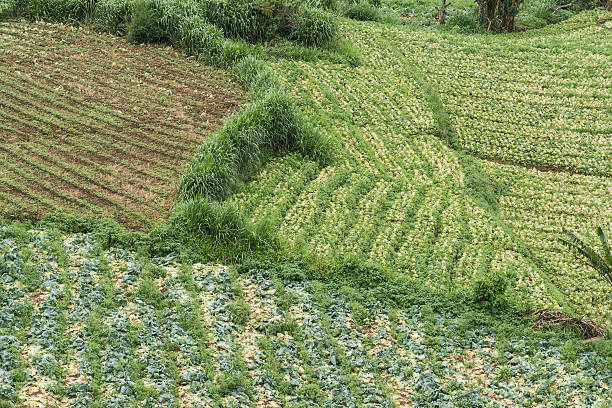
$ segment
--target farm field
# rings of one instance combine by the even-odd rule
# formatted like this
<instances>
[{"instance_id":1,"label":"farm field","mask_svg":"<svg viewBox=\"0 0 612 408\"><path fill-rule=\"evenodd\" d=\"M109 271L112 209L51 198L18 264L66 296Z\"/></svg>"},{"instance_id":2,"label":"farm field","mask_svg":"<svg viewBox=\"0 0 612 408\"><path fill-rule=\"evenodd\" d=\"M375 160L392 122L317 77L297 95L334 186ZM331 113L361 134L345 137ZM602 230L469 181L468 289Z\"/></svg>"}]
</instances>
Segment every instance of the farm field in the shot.
<instances>
[{"instance_id":1,"label":"farm field","mask_svg":"<svg viewBox=\"0 0 612 408\"><path fill-rule=\"evenodd\" d=\"M608 281L559 241L565 228L577 233L599 252L607 252L593 232L599 224L612 234L612 13L596 8L542 29L502 34L466 34L424 23L434 0L378 0L333 6L326 0L264 2L240 0L33 0L0 2L0 54L0 408L256 408L260 407L323 408L612 407L612 297ZM377 22L347 19L349 7L378 13ZM88 29L89 24L127 37L121 38ZM473 3L462 0L455 7L475 11ZM35 22L40 19L82 26Z\"/></svg>"},{"instance_id":2,"label":"farm field","mask_svg":"<svg viewBox=\"0 0 612 408\"><path fill-rule=\"evenodd\" d=\"M293 155L268 165L255 181L233 199L255 219L268 216L275 220L289 241L325 256L352 254L406 273L409 277L426 279L432 286L468 285L478 271L496 270L515 271L518 275L517 288L534 304L555 308L563 297L589 316L612 322L612 305L604 282L556 241L563 227L579 232L592 230L599 216L605 220L612 216L609 198L612 194L612 82L609 29L599 23L607 14L586 13L549 29L511 36L479 37L433 32L368 22L345 21L343 30L360 49L366 62L355 68L323 62L280 61L274 66L320 129L341 141L339 162L318 173L314 165ZM434 114L423 91L423 85L436 87L456 133L456 143L468 153L485 158L477 161L475 166L497 183L494 210L484 208L473 198L474 169L461 163L458 155L439 138ZM587 48L579 44L585 35L592 40ZM562 295L553 296L555 286Z\"/></svg>"},{"instance_id":3,"label":"farm field","mask_svg":"<svg viewBox=\"0 0 612 408\"><path fill-rule=\"evenodd\" d=\"M171 48L158 46L135 46L122 39L92 31L42 23L0 23L0 162L0 214L10 217L41 216L49 212L105 216L111 217L130 227L144 229L165 218L174 202L176 180L204 139L220 125L223 118L239 109L245 98L243 89L220 71L197 64Z\"/></svg>"},{"instance_id":4,"label":"farm field","mask_svg":"<svg viewBox=\"0 0 612 408\"><path fill-rule=\"evenodd\" d=\"M247 269L239 272L222 266L181 263L173 257L148 258L114 247L104 252L93 235L67 235L45 230L26 231L0 226L0 270L3 274L0 289L0 399L22 398L29 407L127 407L138 406L163 407L304 407L391 407L395 406L546 407L556 406L603 407L612 399L610 363L596 353L572 351L572 345L555 338L513 337L421 306L405 310L386 309L382 304L360 304L353 290L328 291L319 282L283 281L267 270Z\"/></svg>"}]
</instances>

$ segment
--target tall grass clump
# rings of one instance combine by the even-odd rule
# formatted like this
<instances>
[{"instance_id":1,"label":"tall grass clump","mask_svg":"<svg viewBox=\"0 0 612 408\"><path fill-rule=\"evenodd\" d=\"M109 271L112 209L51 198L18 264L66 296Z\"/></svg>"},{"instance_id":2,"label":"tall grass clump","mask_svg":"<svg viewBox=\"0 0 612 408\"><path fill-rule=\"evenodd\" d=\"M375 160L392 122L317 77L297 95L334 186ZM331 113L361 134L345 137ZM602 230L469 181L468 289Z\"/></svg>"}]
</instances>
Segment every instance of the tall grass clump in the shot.
<instances>
[{"instance_id":1,"label":"tall grass clump","mask_svg":"<svg viewBox=\"0 0 612 408\"><path fill-rule=\"evenodd\" d=\"M169 34L162 22L163 13L154 0L136 0L133 5L133 13L132 18L128 26L127 37L129 41L137 43L155 43L169 40Z\"/></svg>"},{"instance_id":2,"label":"tall grass clump","mask_svg":"<svg viewBox=\"0 0 612 408\"><path fill-rule=\"evenodd\" d=\"M287 151L296 151L324 162L328 159L328 141L306 123L298 113L291 98L282 89L274 88L266 92L262 98L254 102L242 113L229 118L221 130L202 145L191 164L181 178L179 192L179 202L204 197L215 200L223 200L237 189L240 183L256 172L272 155ZM262 79L259 73L254 79Z\"/></svg>"},{"instance_id":3,"label":"tall grass clump","mask_svg":"<svg viewBox=\"0 0 612 408\"><path fill-rule=\"evenodd\" d=\"M338 36L338 25L333 15L328 12L318 8L306 7L299 7L298 11L292 19L290 38L305 45L314 46L324 46L333 42Z\"/></svg>"},{"instance_id":4,"label":"tall grass clump","mask_svg":"<svg viewBox=\"0 0 612 408\"><path fill-rule=\"evenodd\" d=\"M71 24L88 23L92 21L96 5L96 0L15 0L14 13L29 19L38 19L54 21Z\"/></svg>"},{"instance_id":5,"label":"tall grass clump","mask_svg":"<svg viewBox=\"0 0 612 408\"><path fill-rule=\"evenodd\" d=\"M97 0L93 20L93 26L97 29L115 35L121 36L125 34L133 12L132 9L133 1L129 0Z\"/></svg>"},{"instance_id":6,"label":"tall grass clump","mask_svg":"<svg viewBox=\"0 0 612 408\"><path fill-rule=\"evenodd\" d=\"M169 222L173 229L193 237L209 237L220 243L245 246L251 248L261 245L268 245L275 246L277 237L265 222L257 224L250 223L236 206L230 203L221 203L203 198L199 198L178 204Z\"/></svg>"},{"instance_id":7,"label":"tall grass clump","mask_svg":"<svg viewBox=\"0 0 612 408\"><path fill-rule=\"evenodd\" d=\"M271 1L258 4L252 1L236 0L203 0L201 9L207 21L216 25L229 37L243 39L252 42L262 41L270 38L277 32L282 4L278 2Z\"/></svg>"},{"instance_id":8,"label":"tall grass clump","mask_svg":"<svg viewBox=\"0 0 612 408\"><path fill-rule=\"evenodd\" d=\"M215 26L207 22L200 16L195 15L185 18L180 26L179 44L188 54L195 55L208 62L214 65L220 65L222 62L222 51L224 47L224 39L223 32Z\"/></svg>"},{"instance_id":9,"label":"tall grass clump","mask_svg":"<svg viewBox=\"0 0 612 408\"><path fill-rule=\"evenodd\" d=\"M16 5L14 0L3 0L0 4L0 19L4 19L10 17L14 15L16 9Z\"/></svg>"},{"instance_id":10,"label":"tall grass clump","mask_svg":"<svg viewBox=\"0 0 612 408\"><path fill-rule=\"evenodd\" d=\"M359 0L361 1L351 2L345 3L342 8L343 15L347 17L355 20L364 21L383 21L383 16L379 8L374 4L369 1L365 0Z\"/></svg>"}]
</instances>

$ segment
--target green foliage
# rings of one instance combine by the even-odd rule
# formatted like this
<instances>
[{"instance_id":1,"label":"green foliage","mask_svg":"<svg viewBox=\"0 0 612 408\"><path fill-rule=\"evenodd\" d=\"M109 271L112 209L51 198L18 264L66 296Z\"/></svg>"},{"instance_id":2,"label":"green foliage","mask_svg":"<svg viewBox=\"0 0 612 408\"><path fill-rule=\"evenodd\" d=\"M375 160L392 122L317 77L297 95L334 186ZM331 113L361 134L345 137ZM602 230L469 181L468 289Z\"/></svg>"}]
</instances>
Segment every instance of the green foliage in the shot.
<instances>
[{"instance_id":1,"label":"green foliage","mask_svg":"<svg viewBox=\"0 0 612 408\"><path fill-rule=\"evenodd\" d=\"M464 33L477 33L481 31L482 27L478 20L477 12L472 9L460 9L458 10L454 10L449 16L446 21L445 28L449 29L453 29L456 31Z\"/></svg>"},{"instance_id":2,"label":"green foliage","mask_svg":"<svg viewBox=\"0 0 612 408\"><path fill-rule=\"evenodd\" d=\"M338 25L333 15L330 13L321 9L309 7L300 7L297 13L294 14L291 20L290 38L300 43L311 46L324 46L330 44L338 38Z\"/></svg>"},{"instance_id":3,"label":"green foliage","mask_svg":"<svg viewBox=\"0 0 612 408\"><path fill-rule=\"evenodd\" d=\"M169 40L169 34L162 23L163 12L158 8L156 0L136 0L133 5L133 16L128 26L127 37L129 41L137 43L155 43Z\"/></svg>"},{"instance_id":4,"label":"green foliage","mask_svg":"<svg viewBox=\"0 0 612 408\"><path fill-rule=\"evenodd\" d=\"M97 0L93 20L93 24L96 29L116 35L123 35L125 34L132 15L132 7L133 3L129 0Z\"/></svg>"},{"instance_id":5,"label":"green foliage","mask_svg":"<svg viewBox=\"0 0 612 408\"><path fill-rule=\"evenodd\" d=\"M531 14L525 16L520 19L520 24L527 27L533 28L535 29L544 27L548 24L547 21L541 18Z\"/></svg>"},{"instance_id":6,"label":"green foliage","mask_svg":"<svg viewBox=\"0 0 612 408\"><path fill-rule=\"evenodd\" d=\"M14 16L16 9L16 1L14 0L7 0L9 1L4 1L0 3L0 20L8 18Z\"/></svg>"},{"instance_id":7,"label":"green foliage","mask_svg":"<svg viewBox=\"0 0 612 408\"><path fill-rule=\"evenodd\" d=\"M158 309L163 308L167 304L166 299L164 295L156 286L153 280L149 278L142 281L135 294L137 298L154 307Z\"/></svg>"},{"instance_id":8,"label":"green foliage","mask_svg":"<svg viewBox=\"0 0 612 408\"><path fill-rule=\"evenodd\" d=\"M13 0L0 7L0 17L18 14L30 19L40 19L77 24L93 24L99 29L116 34L127 34L131 41L142 43L171 41L182 46L183 36L191 27L194 31L185 42L192 48L198 42L197 51L202 51L218 38L217 33L204 26L204 22L217 27L225 37L255 43L269 40L278 37L290 38L309 46L327 46L338 38L338 23L336 17L324 9L335 9L335 0L312 1L304 4L288 0L145 0ZM216 52L226 51L228 60L240 47L230 43L223 46L215 42ZM205 38L197 39L199 33L203 33Z\"/></svg>"},{"instance_id":9,"label":"green foliage","mask_svg":"<svg viewBox=\"0 0 612 408\"><path fill-rule=\"evenodd\" d=\"M479 269L472 283L471 292L472 299L477 308L481 309L493 314L497 314L507 311L509 304L507 296L507 292L511 288L514 276L512 271L508 272L500 270L492 270L483 263ZM490 265L487 261L486 265Z\"/></svg>"},{"instance_id":10,"label":"green foliage","mask_svg":"<svg viewBox=\"0 0 612 408\"><path fill-rule=\"evenodd\" d=\"M568 238L559 240L562 243L572 250L574 250L584 257L587 262L606 280L612 285L612 255L610 249L609 241L606 233L603 229L603 224L599 224L596 229L596 233L601 243L602 249L602 254L598 253L582 239L567 229L562 230Z\"/></svg>"},{"instance_id":11,"label":"green foliage","mask_svg":"<svg viewBox=\"0 0 612 408\"><path fill-rule=\"evenodd\" d=\"M93 17L96 3L96 0L15 0L14 4L13 13L32 20L42 19L74 24L91 21Z\"/></svg>"},{"instance_id":12,"label":"green foliage","mask_svg":"<svg viewBox=\"0 0 612 408\"><path fill-rule=\"evenodd\" d=\"M482 170L475 158L462 153L458 153L458 160L461 166L465 176L465 191L480 207L488 210L492 214L497 214L499 210L501 196L505 193L506 188L502 183L493 181L487 173Z\"/></svg>"},{"instance_id":13,"label":"green foliage","mask_svg":"<svg viewBox=\"0 0 612 408\"><path fill-rule=\"evenodd\" d=\"M245 219L237 208L229 203L222 203L201 198L178 203L170 217L168 230L173 232L173 235L192 237L206 236L221 244L243 245L247 248L252 248L258 245L266 245L277 246L273 228L267 223L252 224Z\"/></svg>"},{"instance_id":14,"label":"green foliage","mask_svg":"<svg viewBox=\"0 0 612 408\"><path fill-rule=\"evenodd\" d=\"M277 30L279 22L281 9L283 8L282 2L277 1L259 2L255 1L231 0L220 1L218 0L206 0L202 2L201 8L207 21L216 25L228 36L234 38L240 38L248 41L255 42L265 40L271 38Z\"/></svg>"},{"instance_id":15,"label":"green foliage","mask_svg":"<svg viewBox=\"0 0 612 408\"><path fill-rule=\"evenodd\" d=\"M228 306L231 316L231 320L236 324L240 326L244 326L247 322L251 311L249 306L243 299L230 303Z\"/></svg>"},{"instance_id":16,"label":"green foliage","mask_svg":"<svg viewBox=\"0 0 612 408\"><path fill-rule=\"evenodd\" d=\"M223 32L215 26L207 22L200 16L195 15L186 18L182 21L179 31L179 43L181 47L191 55L196 55L206 62L221 66L223 57L221 54L224 46L224 40Z\"/></svg>"},{"instance_id":17,"label":"green foliage","mask_svg":"<svg viewBox=\"0 0 612 408\"><path fill-rule=\"evenodd\" d=\"M179 201L191 200L200 197L217 200L222 200L237 189L239 183L251 175L274 154L287 151L297 151L325 163L328 158L327 140L320 134L314 131L298 114L291 98L280 90L269 90L264 97L248 106L245 111L228 119L223 128L213 137L207 140L199 150L190 166L180 180Z\"/></svg>"},{"instance_id":18,"label":"green foliage","mask_svg":"<svg viewBox=\"0 0 612 408\"><path fill-rule=\"evenodd\" d=\"M383 17L379 9L376 5L369 1L365 0L363 0L356 2L349 2L344 4L342 8L342 12L344 16L357 20L364 21L382 21Z\"/></svg>"},{"instance_id":19,"label":"green foliage","mask_svg":"<svg viewBox=\"0 0 612 408\"><path fill-rule=\"evenodd\" d=\"M523 0L477 0L478 8L478 13L481 24L485 27L487 31L492 31L499 32L503 30L511 32L515 30L515 19L518 14L523 3Z\"/></svg>"},{"instance_id":20,"label":"green foliage","mask_svg":"<svg viewBox=\"0 0 612 408\"><path fill-rule=\"evenodd\" d=\"M98 244L104 250L114 247L128 248L133 250L137 250L142 247L148 245L148 238L146 233L129 231L125 228L121 226L115 221L107 218L91 217L68 215L52 214L43 218L37 225L43 228L52 228L67 234L80 234L93 233Z\"/></svg>"}]
</instances>

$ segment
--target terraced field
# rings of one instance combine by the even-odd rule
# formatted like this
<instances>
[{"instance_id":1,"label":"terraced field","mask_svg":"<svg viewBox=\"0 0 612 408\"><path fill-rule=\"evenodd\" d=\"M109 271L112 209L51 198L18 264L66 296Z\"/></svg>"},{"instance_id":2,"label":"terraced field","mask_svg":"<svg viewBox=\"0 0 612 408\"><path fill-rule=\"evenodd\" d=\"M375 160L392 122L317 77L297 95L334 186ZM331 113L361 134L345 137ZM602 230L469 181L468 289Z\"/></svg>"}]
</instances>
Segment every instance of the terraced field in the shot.
<instances>
[{"instance_id":1,"label":"terraced field","mask_svg":"<svg viewBox=\"0 0 612 408\"><path fill-rule=\"evenodd\" d=\"M244 102L243 90L224 73L188 60L179 52L159 46L135 46L115 37L81 29L46 24L0 23L0 210L0 214L7 216L40 216L49 212L110 216L131 227L146 228L165 217L173 203L176 180L203 140L221 124L221 120Z\"/></svg>"},{"instance_id":2,"label":"terraced field","mask_svg":"<svg viewBox=\"0 0 612 408\"><path fill-rule=\"evenodd\" d=\"M235 200L254 218L273 217L289 241L309 248L322 255L356 255L429 281L432 286L467 285L478 272L496 269L516 272L518 291L536 306L556 307L567 298L580 312L612 322L612 302L598 276L556 242L563 226L581 233L592 231L597 219L612 220L609 198L612 194L612 105L610 30L600 22L611 17L606 13L586 13L548 30L521 35L480 37L419 31L399 26L346 21L343 30L364 54L364 65L357 68L318 62L281 61L274 65L320 129L341 141L340 160L319 173L311 163L293 155L270 164ZM481 207L472 190L481 188L476 175L439 137L434 112L424 91L429 85L439 90L444 107L457 134L457 143L469 153L483 157L475 166L498 183L493 209ZM590 42L587 48L579 40L588 36Z\"/></svg>"},{"instance_id":3,"label":"terraced field","mask_svg":"<svg viewBox=\"0 0 612 408\"><path fill-rule=\"evenodd\" d=\"M426 307L391 311L379 304L361 304L353 291L331 292L315 282L283 282L265 270L232 270L219 265L180 264L173 257L149 259L118 248L102 251L92 235L63 235L43 230L21 231L0 225L0 310L0 401L22 401L29 407L128 407L137 406L160 407L391 407L398 406L541 407L562 406L603 408L612 399L610 363L596 353L572 353L571 345L552 338L511 337L446 315L437 315Z\"/></svg>"}]
</instances>

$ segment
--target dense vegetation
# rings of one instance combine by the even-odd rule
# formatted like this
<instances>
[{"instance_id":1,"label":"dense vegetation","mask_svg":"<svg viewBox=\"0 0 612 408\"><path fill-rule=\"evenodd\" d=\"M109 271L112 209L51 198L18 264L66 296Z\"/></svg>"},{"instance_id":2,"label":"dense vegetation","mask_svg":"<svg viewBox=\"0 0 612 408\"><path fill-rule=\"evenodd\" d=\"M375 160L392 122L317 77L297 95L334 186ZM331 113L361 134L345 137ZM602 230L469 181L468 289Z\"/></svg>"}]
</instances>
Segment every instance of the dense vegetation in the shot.
<instances>
[{"instance_id":1,"label":"dense vegetation","mask_svg":"<svg viewBox=\"0 0 612 408\"><path fill-rule=\"evenodd\" d=\"M536 45L532 35L483 39L458 35L431 33L373 23L345 22L345 30L364 53L364 66L354 68L324 62L279 61L275 66L323 132L341 141L340 158L321 172L309 161L294 155L275 160L233 200L255 220L268 217L280 225L281 235L298 246L331 258L350 254L429 281L431 285L452 288L469 285L477 274L499 271L516 275L516 285L523 299L549 307L563 304L566 297L584 313L611 321L609 289L594 270L583 274L581 264L557 240L564 226L578 231L591 230L600 212L605 221L612 217L609 201L611 182L610 110L601 104L610 99L609 72L608 30L598 24L599 14L587 14L538 34ZM577 74L570 62L579 58L585 68L581 78L571 79ZM580 40L587 34L592 41L590 50L583 49ZM584 117L593 118L587 125L579 124ZM548 68L558 60L556 71ZM484 157L473 160L467 154Z\"/></svg>"},{"instance_id":2,"label":"dense vegetation","mask_svg":"<svg viewBox=\"0 0 612 408\"><path fill-rule=\"evenodd\" d=\"M607 229L612 188L610 12L586 11L560 24L524 33L471 35L454 32L452 9L447 28L423 29L401 10L408 2L385 0L336 1L140 0L11 0L0 3L0 17L59 22L82 28L20 22L0 25L8 64L41 60L41 71L4 68L2 93L13 99L0 103L0 127L12 144L0 146L9 166L0 170L0 189L7 204L1 212L12 217L48 213L58 204L75 202L74 214L109 213L126 226L151 225L156 214L168 215L148 232L131 232L106 219L54 214L35 224L0 222L0 405L245 407L546 406L609 407L612 364L612 303L607 282L559 241L565 228L585 236L581 246L609 255L608 241L586 235L600 219ZM213 133L197 109L229 96L231 106L242 99L226 81L220 90L206 83L221 74L155 45L125 45L108 67L76 51L80 43L120 44L83 26L126 37L131 43L166 43L203 63L227 69L243 84L250 102ZM114 188L104 177L135 183L130 172L95 161L130 151L136 160L153 151L161 169L185 167L180 177L164 173L177 187L171 212L127 187ZM113 200L134 195L136 205L114 205L117 214L79 197L74 190ZM549 311L561 328L523 316L534 309ZM128 158L125 164L141 178L158 174ZM147 73L149 62L170 77L128 74L133 65ZM154 116L160 120L144 130L124 125ZM592 323L598 338L584 341L584 326ZM103 104L117 90L121 110ZM48 195L27 191L27 185L40 186ZM210 101L189 96L194 88ZM123 74L112 79L114 61ZM190 143L171 140L174 131ZM142 190L156 187L143 179ZM484 31L482 20L472 31Z\"/></svg>"},{"instance_id":3,"label":"dense vegetation","mask_svg":"<svg viewBox=\"0 0 612 408\"><path fill-rule=\"evenodd\" d=\"M612 354L603 347L606 343L583 343L567 333L538 332L522 325L489 327L485 315L435 312L430 301L443 308L443 298L411 286L371 284L375 269L353 270L344 279L304 280L305 272L297 267L251 264L232 269L217 265L193 264L174 256L154 258L106 245L93 234L65 235L52 229L27 231L22 225L0 226L0 269L3 275L0 290L0 400L4 407L21 398L26 406L103 407L151 406L236 407L264 406L323 407L466 406L566 406L605 407L612 396L610 389ZM366 288L358 283L364 278L370 282Z\"/></svg>"}]
</instances>

